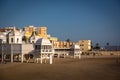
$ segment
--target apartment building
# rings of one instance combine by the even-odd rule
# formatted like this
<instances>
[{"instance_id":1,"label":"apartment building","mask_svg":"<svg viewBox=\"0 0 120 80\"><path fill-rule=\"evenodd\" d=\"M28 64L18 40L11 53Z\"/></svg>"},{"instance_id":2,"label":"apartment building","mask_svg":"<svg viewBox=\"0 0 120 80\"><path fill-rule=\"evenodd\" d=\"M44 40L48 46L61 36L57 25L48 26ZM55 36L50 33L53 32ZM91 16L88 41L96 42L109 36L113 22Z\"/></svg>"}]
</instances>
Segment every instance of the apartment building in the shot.
<instances>
[{"instance_id":1,"label":"apartment building","mask_svg":"<svg viewBox=\"0 0 120 80\"><path fill-rule=\"evenodd\" d=\"M38 37L39 36L41 38L47 38L47 28L45 27L35 27L31 25L29 26L25 26L24 29L24 35L28 38L33 34L31 33L35 31Z\"/></svg>"},{"instance_id":2,"label":"apartment building","mask_svg":"<svg viewBox=\"0 0 120 80\"><path fill-rule=\"evenodd\" d=\"M55 41L53 44L54 49L55 48L62 49L67 49L71 48L71 46L75 43L73 42L61 41Z\"/></svg>"},{"instance_id":3,"label":"apartment building","mask_svg":"<svg viewBox=\"0 0 120 80\"><path fill-rule=\"evenodd\" d=\"M45 27L38 27L37 29L36 27L36 32L39 37L43 38L47 38L47 28Z\"/></svg>"},{"instance_id":4,"label":"apartment building","mask_svg":"<svg viewBox=\"0 0 120 80\"><path fill-rule=\"evenodd\" d=\"M80 40L77 42L75 43L80 46L80 50L83 51L87 51L91 50L91 44L92 46L91 41L92 40Z\"/></svg>"},{"instance_id":5,"label":"apartment building","mask_svg":"<svg viewBox=\"0 0 120 80\"><path fill-rule=\"evenodd\" d=\"M29 26L25 26L24 29L24 35L28 38L31 36L33 31L35 31L35 27L31 25Z\"/></svg>"}]
</instances>

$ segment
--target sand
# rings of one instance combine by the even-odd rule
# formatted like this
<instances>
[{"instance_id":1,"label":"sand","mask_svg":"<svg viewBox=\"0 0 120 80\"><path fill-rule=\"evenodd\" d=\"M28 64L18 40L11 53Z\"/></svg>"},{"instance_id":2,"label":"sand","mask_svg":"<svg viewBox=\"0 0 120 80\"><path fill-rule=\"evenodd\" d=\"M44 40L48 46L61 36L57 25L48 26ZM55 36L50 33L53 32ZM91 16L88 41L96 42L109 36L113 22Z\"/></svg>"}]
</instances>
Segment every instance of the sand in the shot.
<instances>
[{"instance_id":1,"label":"sand","mask_svg":"<svg viewBox=\"0 0 120 80\"><path fill-rule=\"evenodd\" d=\"M52 65L48 64L26 63L19 63L13 62L15 63L10 63L10 62L6 64L0 64L0 80L120 80L120 63L118 63L116 62L116 58L84 58L80 60L78 59L66 59L60 58L62 59L54 59L54 61Z\"/></svg>"}]
</instances>

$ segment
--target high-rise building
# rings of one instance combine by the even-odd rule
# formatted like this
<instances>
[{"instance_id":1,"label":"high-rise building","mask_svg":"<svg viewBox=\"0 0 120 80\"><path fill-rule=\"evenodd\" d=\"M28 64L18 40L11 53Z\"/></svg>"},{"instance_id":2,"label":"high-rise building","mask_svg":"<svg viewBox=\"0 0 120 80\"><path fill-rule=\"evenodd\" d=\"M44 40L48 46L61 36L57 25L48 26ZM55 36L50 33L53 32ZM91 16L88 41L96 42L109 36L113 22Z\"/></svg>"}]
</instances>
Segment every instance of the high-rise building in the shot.
<instances>
[{"instance_id":1,"label":"high-rise building","mask_svg":"<svg viewBox=\"0 0 120 80\"><path fill-rule=\"evenodd\" d=\"M35 27L31 25L29 26L25 26L24 28L24 32L25 36L29 38L31 35L34 30L35 32Z\"/></svg>"},{"instance_id":2,"label":"high-rise building","mask_svg":"<svg viewBox=\"0 0 120 80\"><path fill-rule=\"evenodd\" d=\"M44 38L48 39L52 42L57 41L57 38L55 37L51 37L51 36L47 34L47 29L44 25L44 27L39 27L29 26L25 26L24 29L24 37L25 35L28 40L31 38L33 32L34 33L36 34L34 35L38 37L36 38ZM31 42L31 41L30 40L30 42Z\"/></svg>"},{"instance_id":3,"label":"high-rise building","mask_svg":"<svg viewBox=\"0 0 120 80\"><path fill-rule=\"evenodd\" d=\"M26 26L24 27L24 31L27 32L31 33L35 30L34 26L30 25L31 26Z\"/></svg>"},{"instance_id":4,"label":"high-rise building","mask_svg":"<svg viewBox=\"0 0 120 80\"><path fill-rule=\"evenodd\" d=\"M47 28L45 27L38 27L36 30L38 36L43 38L47 38Z\"/></svg>"}]
</instances>

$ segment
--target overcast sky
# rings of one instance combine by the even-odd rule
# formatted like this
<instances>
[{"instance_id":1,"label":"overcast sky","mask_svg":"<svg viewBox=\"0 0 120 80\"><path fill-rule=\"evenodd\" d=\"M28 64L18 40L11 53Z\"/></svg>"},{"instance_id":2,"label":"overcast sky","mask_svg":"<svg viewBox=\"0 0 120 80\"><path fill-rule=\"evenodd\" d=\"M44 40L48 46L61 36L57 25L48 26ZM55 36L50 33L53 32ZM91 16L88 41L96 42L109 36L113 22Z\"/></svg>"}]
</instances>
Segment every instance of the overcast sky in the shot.
<instances>
[{"instance_id":1,"label":"overcast sky","mask_svg":"<svg viewBox=\"0 0 120 80\"><path fill-rule=\"evenodd\" d=\"M58 37L59 40L65 40L68 38L70 38L70 40L75 41L87 39L89 39L93 41L93 43L98 43L103 46L104 45L108 42L111 44L109 45L120 45L120 0L0 0L0 27L12 26L16 26L17 27L22 28L26 25L33 25L37 27L40 26L46 26L48 34L51 34L51 36Z\"/></svg>"}]
</instances>

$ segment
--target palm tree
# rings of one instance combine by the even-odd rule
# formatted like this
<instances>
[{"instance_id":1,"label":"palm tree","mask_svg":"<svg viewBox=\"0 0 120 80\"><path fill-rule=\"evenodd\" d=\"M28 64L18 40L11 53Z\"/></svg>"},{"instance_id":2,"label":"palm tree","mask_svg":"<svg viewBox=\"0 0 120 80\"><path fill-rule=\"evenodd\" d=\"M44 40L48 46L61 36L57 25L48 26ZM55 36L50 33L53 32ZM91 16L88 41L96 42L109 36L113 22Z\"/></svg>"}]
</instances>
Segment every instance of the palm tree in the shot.
<instances>
[{"instance_id":1,"label":"palm tree","mask_svg":"<svg viewBox=\"0 0 120 80\"><path fill-rule=\"evenodd\" d=\"M109 49L109 42L107 42L106 45L105 49L108 51Z\"/></svg>"},{"instance_id":2,"label":"palm tree","mask_svg":"<svg viewBox=\"0 0 120 80\"><path fill-rule=\"evenodd\" d=\"M24 40L26 44L28 40L29 39L25 36L23 36L22 39L23 42Z\"/></svg>"},{"instance_id":3,"label":"palm tree","mask_svg":"<svg viewBox=\"0 0 120 80\"><path fill-rule=\"evenodd\" d=\"M108 43L107 41L106 46L109 46L109 42Z\"/></svg>"},{"instance_id":4,"label":"palm tree","mask_svg":"<svg viewBox=\"0 0 120 80\"><path fill-rule=\"evenodd\" d=\"M96 43L95 47L93 48L96 49L100 49L99 43Z\"/></svg>"},{"instance_id":5,"label":"palm tree","mask_svg":"<svg viewBox=\"0 0 120 80\"><path fill-rule=\"evenodd\" d=\"M70 42L70 41L69 37L66 41L69 42Z\"/></svg>"}]
</instances>

